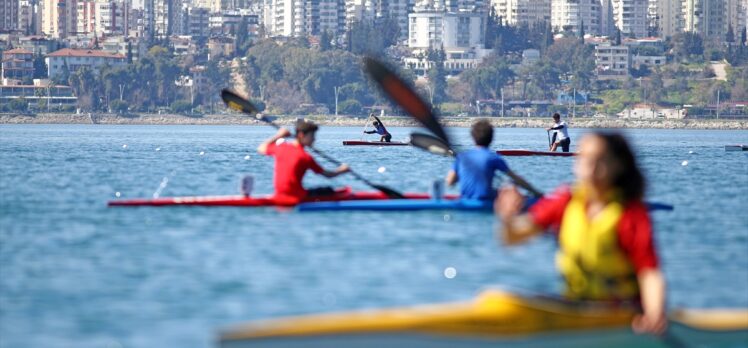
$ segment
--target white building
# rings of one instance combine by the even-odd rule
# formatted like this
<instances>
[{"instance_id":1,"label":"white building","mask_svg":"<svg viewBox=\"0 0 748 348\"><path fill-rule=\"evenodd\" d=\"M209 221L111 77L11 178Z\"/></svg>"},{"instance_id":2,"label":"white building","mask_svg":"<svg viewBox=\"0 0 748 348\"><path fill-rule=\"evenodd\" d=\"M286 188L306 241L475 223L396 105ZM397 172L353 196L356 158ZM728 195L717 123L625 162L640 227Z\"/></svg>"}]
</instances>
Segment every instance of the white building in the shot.
<instances>
[{"instance_id":1,"label":"white building","mask_svg":"<svg viewBox=\"0 0 748 348\"><path fill-rule=\"evenodd\" d=\"M442 48L446 49L467 49L478 46L482 46L484 42L485 15L481 13L459 12L457 13L447 12L434 11L425 11L415 12L409 15L410 21L408 47L416 49Z\"/></svg>"},{"instance_id":2,"label":"white building","mask_svg":"<svg viewBox=\"0 0 748 348\"><path fill-rule=\"evenodd\" d=\"M666 38L671 37L684 30L684 24L682 0L651 0L654 4L655 9L651 12L654 12L653 26L657 27L660 38Z\"/></svg>"},{"instance_id":3,"label":"white building","mask_svg":"<svg viewBox=\"0 0 748 348\"><path fill-rule=\"evenodd\" d=\"M603 9L600 0L552 0L551 5L551 24L556 31L570 30L578 34L584 25L584 33L594 35L604 35L608 33L602 33L602 27Z\"/></svg>"},{"instance_id":4,"label":"white building","mask_svg":"<svg viewBox=\"0 0 748 348\"><path fill-rule=\"evenodd\" d=\"M83 68L88 68L94 71L94 73L98 73L99 69L104 66L123 66L127 64L126 60L126 56L119 54L114 54L98 50L86 50L65 48L48 54L45 59L48 69L48 75L51 80L63 72L66 66L71 73Z\"/></svg>"},{"instance_id":5,"label":"white building","mask_svg":"<svg viewBox=\"0 0 748 348\"><path fill-rule=\"evenodd\" d=\"M551 0L492 0L492 5L497 15L502 18L504 24L512 25L527 24L533 24L542 22L551 23Z\"/></svg>"},{"instance_id":6,"label":"white building","mask_svg":"<svg viewBox=\"0 0 748 348\"><path fill-rule=\"evenodd\" d=\"M625 36L641 38L647 36L647 17L649 4L647 0L613 0L613 15L615 26Z\"/></svg>"},{"instance_id":7,"label":"white building","mask_svg":"<svg viewBox=\"0 0 748 348\"><path fill-rule=\"evenodd\" d=\"M56 39L65 38L74 34L76 30L76 8L74 0L43 0L42 5L42 23L41 25L42 33Z\"/></svg>"},{"instance_id":8,"label":"white building","mask_svg":"<svg viewBox=\"0 0 748 348\"><path fill-rule=\"evenodd\" d=\"M41 33L41 6L29 0L21 0L19 4L18 21L18 29L19 31L28 35L37 35Z\"/></svg>"},{"instance_id":9,"label":"white building","mask_svg":"<svg viewBox=\"0 0 748 348\"><path fill-rule=\"evenodd\" d=\"M724 39L727 30L728 16L725 0L683 0L683 30L702 34L709 37Z\"/></svg>"},{"instance_id":10,"label":"white building","mask_svg":"<svg viewBox=\"0 0 748 348\"><path fill-rule=\"evenodd\" d=\"M76 21L76 28L77 34L91 34L98 36L127 35L129 28L130 2L125 0L78 0L77 4Z\"/></svg>"},{"instance_id":11,"label":"white building","mask_svg":"<svg viewBox=\"0 0 748 348\"><path fill-rule=\"evenodd\" d=\"M265 7L263 11L263 24L272 36L295 36L318 35L325 31L336 35L342 34L346 26L346 4L344 0L265 0Z\"/></svg>"},{"instance_id":12,"label":"white building","mask_svg":"<svg viewBox=\"0 0 748 348\"><path fill-rule=\"evenodd\" d=\"M629 51L629 47L624 45L620 46L613 46L609 44L603 44L595 46L595 54L596 72L599 79L620 78L628 76L631 65L631 56Z\"/></svg>"}]
</instances>

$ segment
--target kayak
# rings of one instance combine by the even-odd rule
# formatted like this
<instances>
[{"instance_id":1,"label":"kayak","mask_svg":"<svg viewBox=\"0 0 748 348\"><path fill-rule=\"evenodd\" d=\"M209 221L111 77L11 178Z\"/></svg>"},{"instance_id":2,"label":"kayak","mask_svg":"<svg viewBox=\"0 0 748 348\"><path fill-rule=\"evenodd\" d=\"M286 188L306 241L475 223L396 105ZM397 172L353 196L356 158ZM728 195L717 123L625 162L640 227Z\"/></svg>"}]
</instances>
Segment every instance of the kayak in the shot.
<instances>
[{"instance_id":1,"label":"kayak","mask_svg":"<svg viewBox=\"0 0 748 348\"><path fill-rule=\"evenodd\" d=\"M302 211L407 211L430 210L447 210L492 212L493 206L493 201L487 201L455 199L447 199L435 200L431 199L411 200L369 200L347 201L334 201L324 202L302 203L297 206L297 210Z\"/></svg>"},{"instance_id":2,"label":"kayak","mask_svg":"<svg viewBox=\"0 0 748 348\"><path fill-rule=\"evenodd\" d=\"M319 211L423 211L430 210L434 211L447 210L485 212L493 212L493 201L486 201L462 199L458 199L454 196L447 196L446 199L437 200L431 199L425 199L377 200L357 200L335 201L301 203L295 208L301 212ZM662 210L669 211L674 209L673 205L655 202L646 202L647 206L650 211L655 211ZM536 199L528 198L525 209L534 203Z\"/></svg>"},{"instance_id":3,"label":"kayak","mask_svg":"<svg viewBox=\"0 0 748 348\"><path fill-rule=\"evenodd\" d=\"M662 337L632 334L630 324L635 312L621 306L611 306L598 303L582 303L544 296L523 295L500 290L487 290L471 301L400 308L301 316L252 322L234 327L219 333L219 342L221 347L370 347L554 347L682 347L685 341L690 346L744 346L748 340L748 309L697 309L672 311L669 315L669 332Z\"/></svg>"},{"instance_id":4,"label":"kayak","mask_svg":"<svg viewBox=\"0 0 748 348\"><path fill-rule=\"evenodd\" d=\"M748 145L725 145L725 151L748 151Z\"/></svg>"},{"instance_id":5,"label":"kayak","mask_svg":"<svg viewBox=\"0 0 748 348\"><path fill-rule=\"evenodd\" d=\"M536 151L520 149L510 149L506 150L501 150L495 151L499 154L505 156L552 156L565 157L574 156L578 153L572 152L560 152L540 151Z\"/></svg>"},{"instance_id":6,"label":"kayak","mask_svg":"<svg viewBox=\"0 0 748 348\"><path fill-rule=\"evenodd\" d=\"M403 142L393 141L389 142L375 141L369 141L349 140L343 141L343 145L350 146L406 146L410 144L407 142Z\"/></svg>"},{"instance_id":7,"label":"kayak","mask_svg":"<svg viewBox=\"0 0 748 348\"><path fill-rule=\"evenodd\" d=\"M180 197L168 197L149 199L145 198L137 199L124 199L109 201L107 206L230 206L253 207L276 206L294 206L297 204L286 200L278 199L271 195L254 196L234 195L228 195L224 196L202 196ZM333 195L309 198L303 202L318 202L335 201L358 200L389 200L390 198L383 193L378 191L360 191L356 192L352 191L350 187L337 189ZM405 193L406 200L425 200L431 198L430 194L424 193Z\"/></svg>"}]
</instances>

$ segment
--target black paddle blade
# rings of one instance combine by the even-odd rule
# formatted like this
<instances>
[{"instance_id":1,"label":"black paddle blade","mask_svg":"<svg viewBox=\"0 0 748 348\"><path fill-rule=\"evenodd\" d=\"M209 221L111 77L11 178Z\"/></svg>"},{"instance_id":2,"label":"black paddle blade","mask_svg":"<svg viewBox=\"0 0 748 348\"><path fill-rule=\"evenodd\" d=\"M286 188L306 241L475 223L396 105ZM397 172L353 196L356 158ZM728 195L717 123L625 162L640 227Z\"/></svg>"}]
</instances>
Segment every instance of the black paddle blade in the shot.
<instances>
[{"instance_id":1,"label":"black paddle blade","mask_svg":"<svg viewBox=\"0 0 748 348\"><path fill-rule=\"evenodd\" d=\"M434 154L451 157L456 156L454 152L445 142L438 138L434 136L426 134L420 133L410 133L410 144L414 146Z\"/></svg>"},{"instance_id":2,"label":"black paddle blade","mask_svg":"<svg viewBox=\"0 0 748 348\"><path fill-rule=\"evenodd\" d=\"M378 190L386 195L390 198L393 199L404 199L405 197L403 194L388 187L380 185L375 184L371 184L372 187Z\"/></svg>"},{"instance_id":3,"label":"black paddle blade","mask_svg":"<svg viewBox=\"0 0 748 348\"><path fill-rule=\"evenodd\" d=\"M379 85L392 101L396 103L408 113L415 118L425 127L446 143L449 144L448 138L444 130L431 110L431 107L425 102L404 82L393 72L380 62L368 56L365 60L365 68L368 73Z\"/></svg>"},{"instance_id":4,"label":"black paddle blade","mask_svg":"<svg viewBox=\"0 0 748 348\"><path fill-rule=\"evenodd\" d=\"M229 108L237 111L249 114L255 114L260 111L250 102L245 98L240 96L234 92L228 89L223 89L221 92L222 99Z\"/></svg>"}]
</instances>

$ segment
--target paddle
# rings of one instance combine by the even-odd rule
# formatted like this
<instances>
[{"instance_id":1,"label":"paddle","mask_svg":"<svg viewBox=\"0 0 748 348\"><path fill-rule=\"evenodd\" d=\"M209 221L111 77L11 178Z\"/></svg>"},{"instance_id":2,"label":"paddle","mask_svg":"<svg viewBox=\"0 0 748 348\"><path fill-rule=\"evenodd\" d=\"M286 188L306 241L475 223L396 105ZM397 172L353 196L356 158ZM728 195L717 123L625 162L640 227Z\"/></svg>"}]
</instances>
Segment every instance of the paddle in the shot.
<instances>
[{"instance_id":1,"label":"paddle","mask_svg":"<svg viewBox=\"0 0 748 348\"><path fill-rule=\"evenodd\" d=\"M550 131L547 130L548 143L549 149L550 150L552 146L550 135Z\"/></svg>"},{"instance_id":2,"label":"paddle","mask_svg":"<svg viewBox=\"0 0 748 348\"><path fill-rule=\"evenodd\" d=\"M223 89L221 92L221 97L228 107L234 110L242 112L250 115L254 115L256 119L264 122L279 130L280 126L279 126L264 116L258 113L259 110L250 102L246 99L238 95L234 92L228 89ZM363 182L369 186L382 192L390 198L399 199L406 198L402 194L386 186L375 184L371 182L352 170L348 171L355 178ZM340 166L342 163L311 146L309 148L316 154L334 164Z\"/></svg>"},{"instance_id":3,"label":"paddle","mask_svg":"<svg viewBox=\"0 0 748 348\"><path fill-rule=\"evenodd\" d=\"M430 106L426 103L407 85L394 73L381 63L372 58L368 57L365 60L365 68L371 77L375 80L388 96L409 114L415 118L425 127L439 138L449 145L450 143L447 135L435 116L432 112Z\"/></svg>"}]
</instances>

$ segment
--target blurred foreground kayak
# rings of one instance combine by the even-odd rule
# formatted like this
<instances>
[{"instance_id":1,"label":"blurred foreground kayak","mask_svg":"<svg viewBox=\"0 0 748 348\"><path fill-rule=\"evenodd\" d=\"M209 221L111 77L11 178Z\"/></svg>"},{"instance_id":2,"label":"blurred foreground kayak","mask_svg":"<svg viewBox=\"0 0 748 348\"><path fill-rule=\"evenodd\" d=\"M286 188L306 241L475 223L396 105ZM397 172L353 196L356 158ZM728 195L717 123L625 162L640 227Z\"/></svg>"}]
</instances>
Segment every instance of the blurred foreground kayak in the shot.
<instances>
[{"instance_id":1,"label":"blurred foreground kayak","mask_svg":"<svg viewBox=\"0 0 748 348\"><path fill-rule=\"evenodd\" d=\"M487 290L472 301L399 308L302 316L251 322L221 332L219 336L220 346L226 348L249 347L384 347L389 348L408 347L554 347L748 347L748 309L686 309L671 311L669 332L661 337L634 334L629 327L634 314L634 310L595 303L571 302L555 298L522 295L498 290Z\"/></svg>"}]
</instances>

